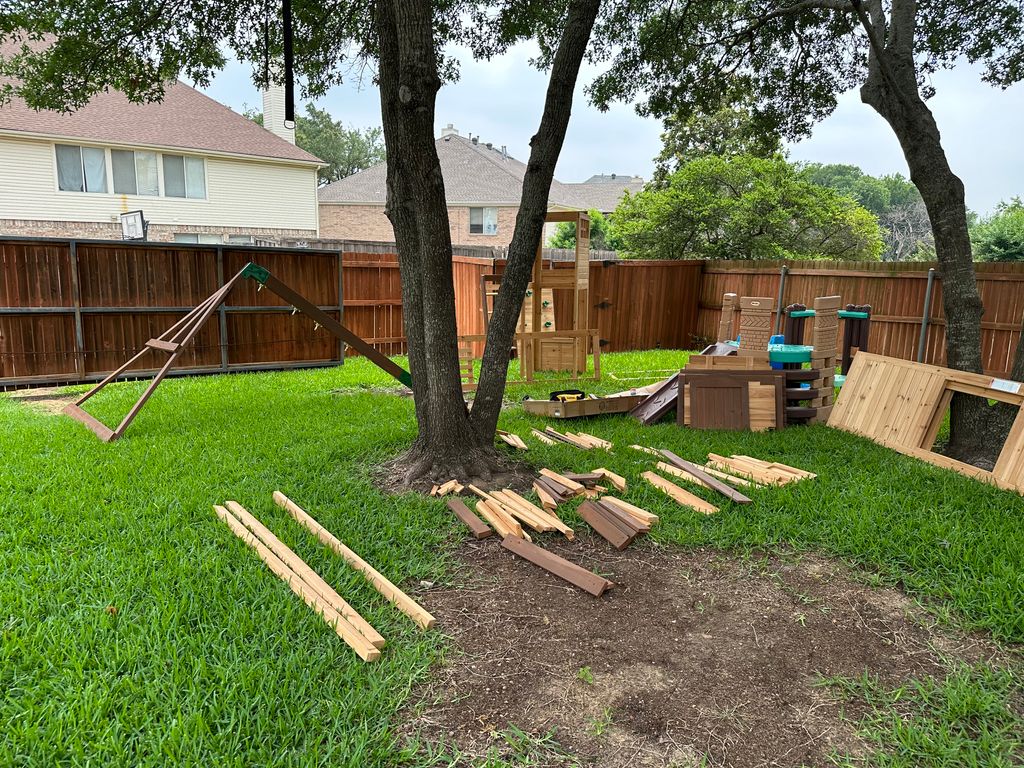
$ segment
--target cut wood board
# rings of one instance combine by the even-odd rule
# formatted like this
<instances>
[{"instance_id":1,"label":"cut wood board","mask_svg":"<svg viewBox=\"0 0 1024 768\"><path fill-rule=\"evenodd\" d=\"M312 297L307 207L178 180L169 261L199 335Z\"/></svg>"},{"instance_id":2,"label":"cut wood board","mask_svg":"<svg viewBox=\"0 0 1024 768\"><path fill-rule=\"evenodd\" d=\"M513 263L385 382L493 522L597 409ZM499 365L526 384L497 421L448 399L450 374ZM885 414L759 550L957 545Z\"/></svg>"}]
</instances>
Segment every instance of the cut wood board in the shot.
<instances>
[{"instance_id":1,"label":"cut wood board","mask_svg":"<svg viewBox=\"0 0 1024 768\"><path fill-rule=\"evenodd\" d=\"M681 505L689 507L705 514L712 514L719 511L717 507L673 483L651 472L645 472L641 475L646 480Z\"/></svg>"},{"instance_id":2,"label":"cut wood board","mask_svg":"<svg viewBox=\"0 0 1024 768\"><path fill-rule=\"evenodd\" d=\"M273 493L274 501L311 532L325 545L337 554L351 567L360 572L375 589L423 629L430 628L436 623L436 619L420 605L339 540L304 510L278 490Z\"/></svg>"},{"instance_id":3,"label":"cut wood board","mask_svg":"<svg viewBox=\"0 0 1024 768\"><path fill-rule=\"evenodd\" d=\"M228 525L232 532L256 552L265 565L311 608L319 614L347 645L349 645L363 661L374 661L380 658L380 650L374 646L333 608L329 605L304 581L261 542L223 506L215 505L214 509L218 517Z\"/></svg>"},{"instance_id":4,"label":"cut wood board","mask_svg":"<svg viewBox=\"0 0 1024 768\"><path fill-rule=\"evenodd\" d=\"M536 429L531 429L531 434L537 439L543 443L547 445L553 446L557 444L557 442L542 432Z\"/></svg>"},{"instance_id":5,"label":"cut wood board","mask_svg":"<svg viewBox=\"0 0 1024 768\"><path fill-rule=\"evenodd\" d=\"M539 400L527 400L523 402L523 407L526 412L536 415L560 419L566 419L628 412L645 399L646 395L623 394L615 396L583 399L572 402L562 402Z\"/></svg>"},{"instance_id":6,"label":"cut wood board","mask_svg":"<svg viewBox=\"0 0 1024 768\"><path fill-rule=\"evenodd\" d=\"M639 521L651 525L656 524L659 520L658 516L643 509L615 497L605 496L600 500L606 504L611 504L619 508L633 516Z\"/></svg>"},{"instance_id":7,"label":"cut wood board","mask_svg":"<svg viewBox=\"0 0 1024 768\"><path fill-rule=\"evenodd\" d=\"M718 479L707 473L696 465L683 459L672 452L664 449L662 452L672 465L694 478L703 486L718 492L733 501L740 504L751 504L751 499L732 487L725 484Z\"/></svg>"},{"instance_id":8,"label":"cut wood board","mask_svg":"<svg viewBox=\"0 0 1024 768\"><path fill-rule=\"evenodd\" d=\"M635 418L645 425L650 425L655 423L665 416L671 410L676 407L678 395L678 374L664 381L655 391L629 412L629 415Z\"/></svg>"},{"instance_id":9,"label":"cut wood board","mask_svg":"<svg viewBox=\"0 0 1024 768\"><path fill-rule=\"evenodd\" d=\"M554 575L569 582L597 598L614 585L611 581L537 546L514 537L506 537L502 542L502 546L517 555L548 571Z\"/></svg>"},{"instance_id":10,"label":"cut wood board","mask_svg":"<svg viewBox=\"0 0 1024 768\"><path fill-rule=\"evenodd\" d=\"M582 484L568 478L547 468L542 468L540 471L541 475L567 488L574 493L579 494L583 492L585 488Z\"/></svg>"},{"instance_id":11,"label":"cut wood board","mask_svg":"<svg viewBox=\"0 0 1024 768\"><path fill-rule=\"evenodd\" d=\"M597 533L619 551L623 550L636 538L637 532L627 530L622 524L599 505L592 501L584 501L578 508L576 513Z\"/></svg>"},{"instance_id":12,"label":"cut wood board","mask_svg":"<svg viewBox=\"0 0 1024 768\"><path fill-rule=\"evenodd\" d=\"M614 487L620 492L625 492L627 488L627 481L621 476L605 468L601 467L593 470L593 473L600 475L606 479Z\"/></svg>"},{"instance_id":13,"label":"cut wood board","mask_svg":"<svg viewBox=\"0 0 1024 768\"><path fill-rule=\"evenodd\" d=\"M456 499L452 499L447 502L448 508L464 523L469 527L473 535L477 539L481 539L493 535L492 529L479 519L461 500Z\"/></svg>"}]
</instances>

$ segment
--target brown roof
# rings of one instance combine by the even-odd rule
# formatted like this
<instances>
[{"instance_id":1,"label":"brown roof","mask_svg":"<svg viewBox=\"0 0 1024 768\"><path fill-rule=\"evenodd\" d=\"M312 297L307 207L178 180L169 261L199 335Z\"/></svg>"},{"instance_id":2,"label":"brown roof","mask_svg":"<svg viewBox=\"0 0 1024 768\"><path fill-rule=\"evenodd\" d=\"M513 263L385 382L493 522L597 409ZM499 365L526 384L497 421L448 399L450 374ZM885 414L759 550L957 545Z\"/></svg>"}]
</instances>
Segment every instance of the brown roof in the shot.
<instances>
[{"instance_id":1,"label":"brown roof","mask_svg":"<svg viewBox=\"0 0 1024 768\"><path fill-rule=\"evenodd\" d=\"M501 148L487 145L456 134L441 136L435 143L444 181L447 201L450 205L483 204L516 206L520 201L526 164L514 158ZM637 177L623 176L616 181L563 183L553 179L549 195L549 204L570 208L596 209L606 213L613 211L626 190L634 192L643 187L643 181ZM386 197L386 163L382 163L320 188L318 192L318 201L357 204L384 204Z\"/></svg>"},{"instance_id":2,"label":"brown roof","mask_svg":"<svg viewBox=\"0 0 1024 768\"><path fill-rule=\"evenodd\" d=\"M0 107L0 131L39 134L89 142L182 149L313 163L319 163L319 159L180 81L167 85L163 101L144 104L131 103L122 93L110 91L97 94L87 105L73 113L34 110L17 97ZM0 46L0 57L11 54L11 43Z\"/></svg>"}]
</instances>

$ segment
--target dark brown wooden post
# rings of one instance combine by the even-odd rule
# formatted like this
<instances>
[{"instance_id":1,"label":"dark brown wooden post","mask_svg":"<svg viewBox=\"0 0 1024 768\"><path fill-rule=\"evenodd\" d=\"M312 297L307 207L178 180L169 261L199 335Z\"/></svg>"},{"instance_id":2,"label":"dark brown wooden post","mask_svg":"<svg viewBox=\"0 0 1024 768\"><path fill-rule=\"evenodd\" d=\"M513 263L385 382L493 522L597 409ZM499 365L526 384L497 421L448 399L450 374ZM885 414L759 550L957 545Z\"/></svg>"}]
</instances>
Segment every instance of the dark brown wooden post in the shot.
<instances>
[{"instance_id":1,"label":"dark brown wooden post","mask_svg":"<svg viewBox=\"0 0 1024 768\"><path fill-rule=\"evenodd\" d=\"M339 323L344 326L343 269L343 251L339 249L337 253L337 304ZM346 352L346 344L344 339L339 337L339 363L344 364Z\"/></svg>"}]
</instances>

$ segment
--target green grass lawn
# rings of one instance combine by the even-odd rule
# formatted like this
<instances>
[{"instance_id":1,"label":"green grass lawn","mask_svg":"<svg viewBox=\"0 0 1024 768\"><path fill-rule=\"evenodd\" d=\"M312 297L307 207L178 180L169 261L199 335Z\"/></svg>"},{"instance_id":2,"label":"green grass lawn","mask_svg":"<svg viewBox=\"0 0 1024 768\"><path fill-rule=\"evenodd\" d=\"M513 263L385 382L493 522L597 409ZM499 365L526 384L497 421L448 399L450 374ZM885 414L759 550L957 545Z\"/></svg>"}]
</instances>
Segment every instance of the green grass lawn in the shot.
<instances>
[{"instance_id":1,"label":"green grass lawn","mask_svg":"<svg viewBox=\"0 0 1024 768\"><path fill-rule=\"evenodd\" d=\"M397 710L446 647L442 632L421 632L336 557L320 546L270 501L273 489L283 490L394 582L447 581L462 531L438 499L380 494L368 476L374 466L400 452L415 436L411 400L379 392L393 381L359 358L337 369L169 380L163 384L121 441L108 445L68 418L38 413L0 398L0 765L379 766L407 764L389 726ZM900 585L948 620L1013 644L1024 640L1024 500L823 426L756 434L698 432L666 424L645 428L622 416L576 422L576 427L614 441L612 455L540 445L527 431L545 423L511 407L500 424L528 439L532 463L580 472L601 464L634 480L651 459L626 448L630 442L669 448L685 458L701 461L709 451L773 458L818 473L817 481L758 491L751 506L724 505L712 518L687 512L642 483L635 483L626 498L662 516L651 535L661 543L741 549L789 547L833 554L862 565L878 583ZM365 665L216 518L210 506L230 497L248 507L356 607L390 641L379 663ZM604 381L581 387L600 394L649 383L682 364L683 353L660 351L603 355ZM144 383L112 386L87 406L103 421L114 424L145 387ZM974 676L957 686L1006 701L1020 696L1020 680ZM545 395L564 381L510 388L509 400ZM902 733L873 724L885 748L901 749Z\"/></svg>"}]
</instances>

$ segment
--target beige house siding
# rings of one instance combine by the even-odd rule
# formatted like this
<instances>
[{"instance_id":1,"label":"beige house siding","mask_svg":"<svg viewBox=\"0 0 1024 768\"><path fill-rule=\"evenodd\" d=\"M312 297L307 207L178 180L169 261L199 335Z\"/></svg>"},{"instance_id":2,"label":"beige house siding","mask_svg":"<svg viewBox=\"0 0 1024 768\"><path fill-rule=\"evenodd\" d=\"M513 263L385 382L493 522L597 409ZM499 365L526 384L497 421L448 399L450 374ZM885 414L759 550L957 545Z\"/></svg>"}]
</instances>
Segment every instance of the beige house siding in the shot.
<instances>
[{"instance_id":1,"label":"beige house siding","mask_svg":"<svg viewBox=\"0 0 1024 768\"><path fill-rule=\"evenodd\" d=\"M265 159L253 160L205 154L207 199L182 199L159 196L133 196L108 193L66 192L57 189L54 143L83 144L72 140L62 141L0 135L0 211L0 228L15 234L37 234L40 226L54 232L66 223L65 237L73 231L112 231L119 237L118 214L142 208L151 225L153 239L169 239L172 232L198 232L264 235L283 234L316 237L318 225L315 167ZM190 154L186 151L154 149L167 154ZM168 234L167 238L157 238L158 233ZM19 224L22 232L12 231ZM108 154L108 189L110 175Z\"/></svg>"},{"instance_id":2,"label":"beige house siding","mask_svg":"<svg viewBox=\"0 0 1024 768\"><path fill-rule=\"evenodd\" d=\"M394 233L390 223L385 215L383 205L370 205L335 203L320 203L320 238L332 240L361 240L394 242ZM453 245L477 245L501 247L508 246L512 238L518 207L510 206L480 206L498 208L498 224L497 233L493 235L471 234L469 230L469 206L449 206L448 211L452 241Z\"/></svg>"}]
</instances>

